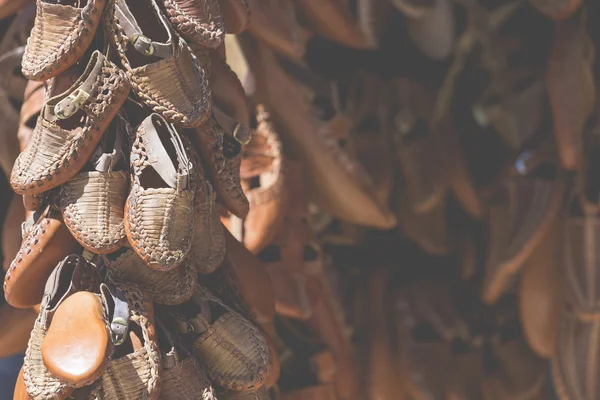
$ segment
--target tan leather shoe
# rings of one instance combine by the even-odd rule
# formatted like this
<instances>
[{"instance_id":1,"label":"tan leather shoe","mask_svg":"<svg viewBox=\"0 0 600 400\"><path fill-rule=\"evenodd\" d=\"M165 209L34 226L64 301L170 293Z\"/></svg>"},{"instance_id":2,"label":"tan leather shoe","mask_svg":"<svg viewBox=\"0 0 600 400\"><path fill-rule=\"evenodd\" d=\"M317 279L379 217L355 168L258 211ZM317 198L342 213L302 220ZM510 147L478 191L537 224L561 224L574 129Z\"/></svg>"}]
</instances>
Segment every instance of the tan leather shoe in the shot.
<instances>
[{"instance_id":1,"label":"tan leather shoe","mask_svg":"<svg viewBox=\"0 0 600 400\"><path fill-rule=\"evenodd\" d=\"M9 304L21 308L27 308L40 303L44 292L44 287L48 278L58 263L65 257L78 249L78 245L64 224L57 211L49 206L44 210L32 215L24 225L23 232L23 241L19 250L7 272L4 281L5 296Z\"/></svg>"},{"instance_id":2,"label":"tan leather shoe","mask_svg":"<svg viewBox=\"0 0 600 400\"><path fill-rule=\"evenodd\" d=\"M257 111L258 125L252 136L250 142L242 147L242 156L240 176L242 187L250 205L249 213L243 221L237 221L232 217L223 219L224 223L234 235L239 238L250 251L256 254L269 244L277 234L284 220L284 209L286 202L286 195L287 179L285 173L287 169L287 164L283 154L281 142L269 115L263 106L258 106Z\"/></svg>"},{"instance_id":3,"label":"tan leather shoe","mask_svg":"<svg viewBox=\"0 0 600 400\"><path fill-rule=\"evenodd\" d=\"M0 306L0 358L9 357L24 352L27 347L27 343L37 315L37 313L33 308L17 309L6 303Z\"/></svg>"},{"instance_id":4,"label":"tan leather shoe","mask_svg":"<svg viewBox=\"0 0 600 400\"><path fill-rule=\"evenodd\" d=\"M554 158L544 153L544 147L530 151L526 151L517 159L513 171L500 187L500 192L489 206L489 236L490 248L488 252L482 295L483 301L488 304L493 304L506 290L515 274L522 266L533 250L549 232L564 204L568 186L567 173L558 166Z\"/></svg>"},{"instance_id":5,"label":"tan leather shoe","mask_svg":"<svg viewBox=\"0 0 600 400\"><path fill-rule=\"evenodd\" d=\"M303 86L296 81L280 67L274 55L263 45L248 38L244 38L243 47L246 57L256 76L257 90L257 99L267 105L274 118L284 129L282 139L289 142L297 151L307 170L307 181L313 183L309 189L312 198L325 210L340 218L352 223L385 229L392 229L396 224L396 219L385 204L381 204L374 194L374 186L370 178L356 160L352 159L336 141L338 137L345 137L349 127L346 119L337 112L327 97L327 93L320 94L327 86L319 88ZM296 68L298 73L312 79L308 71Z\"/></svg>"},{"instance_id":6,"label":"tan leather shoe","mask_svg":"<svg viewBox=\"0 0 600 400\"><path fill-rule=\"evenodd\" d=\"M523 266L519 287L519 304L520 316L524 335L531 348L541 357L551 358L555 349L557 326L564 299L564 283L562 271L562 261L564 257L562 250L562 243L564 243L564 221L561 215L542 242L538 244Z\"/></svg>"},{"instance_id":7,"label":"tan leather shoe","mask_svg":"<svg viewBox=\"0 0 600 400\"><path fill-rule=\"evenodd\" d=\"M581 168L583 145L583 131L587 120L594 108L595 100L595 86L592 68L595 52L592 42L586 31L587 23L587 13L585 9L582 12L556 24L553 48L547 64L546 83L553 119L555 136L557 141L561 164L565 168L572 170Z\"/></svg>"}]
</instances>

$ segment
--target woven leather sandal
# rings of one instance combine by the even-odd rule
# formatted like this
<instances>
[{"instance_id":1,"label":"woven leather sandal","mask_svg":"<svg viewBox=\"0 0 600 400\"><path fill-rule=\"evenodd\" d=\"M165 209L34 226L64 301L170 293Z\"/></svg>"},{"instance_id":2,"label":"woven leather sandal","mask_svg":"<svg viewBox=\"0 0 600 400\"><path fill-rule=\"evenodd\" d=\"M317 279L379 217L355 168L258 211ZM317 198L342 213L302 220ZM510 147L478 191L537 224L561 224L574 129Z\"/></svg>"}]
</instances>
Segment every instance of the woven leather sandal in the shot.
<instances>
[{"instance_id":1,"label":"woven leather sandal","mask_svg":"<svg viewBox=\"0 0 600 400\"><path fill-rule=\"evenodd\" d=\"M125 155L127 146L125 142L127 133L124 120L119 115L113 122L90 158L86 172L82 172L61 186L60 195L60 207L65 224L75 238L84 248L97 254L106 254L114 252L120 248L125 240L124 223L124 209L129 187L129 175L127 171L128 164Z\"/></svg>"},{"instance_id":2,"label":"woven leather sandal","mask_svg":"<svg viewBox=\"0 0 600 400\"><path fill-rule=\"evenodd\" d=\"M205 47L214 49L218 47L224 42L225 30L223 22L223 18L221 14L219 0L162 0L163 7L173 27L180 35L191 43L199 44Z\"/></svg>"},{"instance_id":3,"label":"woven leather sandal","mask_svg":"<svg viewBox=\"0 0 600 400\"><path fill-rule=\"evenodd\" d=\"M597 250L600 231L599 205L581 196L575 196L571 204L571 210L566 222L563 267L565 271L565 300L559 321L555 347L552 362L552 372L553 382L559 399L564 400L570 399L583 400L597 397L599 392L596 382L598 373L597 366L598 353L595 347L599 339L598 325L600 321L597 280L598 262Z\"/></svg>"},{"instance_id":4,"label":"woven leather sandal","mask_svg":"<svg viewBox=\"0 0 600 400\"><path fill-rule=\"evenodd\" d=\"M76 175L88 160L105 131L127 97L129 86L125 73L121 71L102 54L96 50L92 55L85 71L69 90L60 95L53 97L46 102L39 118L31 140L16 161L11 174L11 185L16 192L22 194L37 194L61 185Z\"/></svg>"},{"instance_id":5,"label":"woven leather sandal","mask_svg":"<svg viewBox=\"0 0 600 400\"><path fill-rule=\"evenodd\" d=\"M282 125L282 141L287 141L298 150L298 155L307 168L307 180L313 184L308 190L317 204L324 210L339 218L351 223L383 229L391 229L397 225L396 218L385 204L381 203L376 196L373 182L364 169L340 144L336 139L349 131L349 120L336 111L332 102L329 84L320 77L294 64L280 60L265 46L247 37L239 38L246 57L255 75L257 87L257 99L267 105L274 119ZM287 74L284 68L290 71L294 76Z\"/></svg>"},{"instance_id":6,"label":"woven leather sandal","mask_svg":"<svg viewBox=\"0 0 600 400\"><path fill-rule=\"evenodd\" d=\"M117 257L113 259L104 258L104 264L108 269L107 279L110 281L122 281L134 283L141 287L152 296L154 301L158 304L173 305L178 305L190 299L194 292L198 282L195 264L189 259L184 260L178 267L170 271L157 271L150 268L143 262L133 250L128 249L121 252L117 253Z\"/></svg>"},{"instance_id":7,"label":"woven leather sandal","mask_svg":"<svg viewBox=\"0 0 600 400\"><path fill-rule=\"evenodd\" d=\"M551 108L555 136L558 144L561 166L571 170L576 170L580 168L582 159L584 132L586 121L594 109L595 101L595 88L593 70L595 48L587 31L587 14L584 9L581 13L567 20L558 22L555 26L555 34L553 48L547 64L546 81L549 101Z\"/></svg>"},{"instance_id":8,"label":"woven leather sandal","mask_svg":"<svg viewBox=\"0 0 600 400\"><path fill-rule=\"evenodd\" d=\"M43 340L41 350L42 359L49 372L55 377L73 387L79 388L88 385L97 379L104 371L116 344L120 345L125 339L129 314L128 305L118 287L108 288L107 284L101 284L99 288L99 294L82 291L74 293L59 304L54 313Z\"/></svg>"},{"instance_id":9,"label":"woven leather sandal","mask_svg":"<svg viewBox=\"0 0 600 400\"><path fill-rule=\"evenodd\" d=\"M137 130L130 157L132 177L131 188L125 207L125 231L132 248L148 266L156 270L167 271L175 268L181 264L190 251L194 232L194 218L195 194L197 178L195 174L196 167L194 158L189 156L193 150L185 137L181 137L174 127L158 114L152 114L144 120Z\"/></svg>"},{"instance_id":10,"label":"woven leather sandal","mask_svg":"<svg viewBox=\"0 0 600 400\"><path fill-rule=\"evenodd\" d=\"M228 34L240 34L248 28L251 20L251 11L248 0L221 0L221 10L223 17L225 29Z\"/></svg>"},{"instance_id":11,"label":"woven leather sandal","mask_svg":"<svg viewBox=\"0 0 600 400\"><path fill-rule=\"evenodd\" d=\"M535 248L549 232L565 202L568 189L568 180L565 171L556 165L555 161L551 158L535 160L536 156L530 157L531 153L525 152L515 163L513 174L501 185L498 197L492 200L489 207L489 233L490 247L486 263L482 294L483 301L488 304L492 304L505 292L514 276Z\"/></svg>"},{"instance_id":12,"label":"woven leather sandal","mask_svg":"<svg viewBox=\"0 0 600 400\"><path fill-rule=\"evenodd\" d=\"M240 218L245 218L249 210L249 203L243 192L240 181L240 172L242 144L246 144L250 138L250 129L236 121L214 106L212 115L205 125L193 131L196 146L200 151L202 157L205 162L219 201L223 203L227 209Z\"/></svg>"},{"instance_id":13,"label":"woven leather sandal","mask_svg":"<svg viewBox=\"0 0 600 400\"><path fill-rule=\"evenodd\" d=\"M530 3L535 7L543 14L547 16L556 20L562 20L567 18L574 14L582 5L582 0L530 0Z\"/></svg>"},{"instance_id":14,"label":"woven leather sandal","mask_svg":"<svg viewBox=\"0 0 600 400\"><path fill-rule=\"evenodd\" d=\"M260 261L226 230L225 235L227 252L223 264L219 270L210 276L205 277L205 282L209 283L212 290L221 299L244 317L258 324L263 328L273 320L275 313L275 305L272 285L269 278Z\"/></svg>"},{"instance_id":15,"label":"woven leather sandal","mask_svg":"<svg viewBox=\"0 0 600 400\"><path fill-rule=\"evenodd\" d=\"M22 62L22 72L30 80L43 81L55 76L66 70L81 58L94 39L107 0L63 0L58 1L42 0L37 0L37 13L34 26L32 30Z\"/></svg>"},{"instance_id":16,"label":"woven leather sandal","mask_svg":"<svg viewBox=\"0 0 600 400\"><path fill-rule=\"evenodd\" d=\"M161 389L161 381L162 377L160 352L154 326L154 314L153 305L148 294L139 289L136 285L131 284L117 283L129 310L129 320L124 322L129 325L126 329L126 335L116 349L99 380L94 385L90 400L124 400L157 399Z\"/></svg>"},{"instance_id":17,"label":"woven leather sandal","mask_svg":"<svg viewBox=\"0 0 600 400\"><path fill-rule=\"evenodd\" d=\"M25 386L28 394L33 400L46 400L53 399L62 400L68 397L75 388L52 375L45 366L42 357L42 345L52 319L58 307L73 294L82 291L95 293L99 290L100 278L94 266L78 255L70 255L60 262L50 276L46 284L45 293L40 308L40 312L31 334L23 365Z\"/></svg>"},{"instance_id":18,"label":"woven leather sandal","mask_svg":"<svg viewBox=\"0 0 600 400\"><path fill-rule=\"evenodd\" d=\"M204 367L211 381L215 384L227 389L238 391L245 391L259 388L264 385L266 377L270 374L271 368L269 361L269 348L260 330L249 321L223 303L199 284L191 301L176 307L164 307L159 314L163 316L163 320L177 327L182 343L193 348L193 354Z\"/></svg>"},{"instance_id":19,"label":"woven leather sandal","mask_svg":"<svg viewBox=\"0 0 600 400\"><path fill-rule=\"evenodd\" d=\"M225 246L224 229L220 219L219 206L216 202L217 196L202 167L202 161L196 151L191 151L193 162L196 167L195 174L197 178L197 182L194 221L194 235L189 258L190 263L194 264L197 272L201 274L211 274L222 265L226 250Z\"/></svg>"},{"instance_id":20,"label":"woven leather sandal","mask_svg":"<svg viewBox=\"0 0 600 400\"><path fill-rule=\"evenodd\" d=\"M209 117L211 108L211 95L208 85L208 65L201 65L185 41L174 32L154 0L142 3L134 2L135 7L129 7L130 0L109 0L105 17L105 26L130 80L133 90L143 103L170 122L187 127L199 126Z\"/></svg>"},{"instance_id":21,"label":"woven leather sandal","mask_svg":"<svg viewBox=\"0 0 600 400\"><path fill-rule=\"evenodd\" d=\"M5 296L8 303L16 307L23 308L31 307L41 302L44 291L44 287L48 278L58 263L78 248L77 242L73 239L56 210L49 206L45 210L32 215L23 227L23 240L20 250L11 264L5 276L4 285Z\"/></svg>"},{"instance_id":22,"label":"woven leather sandal","mask_svg":"<svg viewBox=\"0 0 600 400\"><path fill-rule=\"evenodd\" d=\"M242 147L241 178L242 187L250 205L250 209L244 221L236 225L236 221L229 220L228 228L236 237L241 237L244 244L250 251L256 254L272 241L283 222L285 198L284 187L285 183L284 160L281 143L268 114L260 105L257 111L258 125L249 143ZM236 231L236 227L243 228L242 232Z\"/></svg>"},{"instance_id":23,"label":"woven leather sandal","mask_svg":"<svg viewBox=\"0 0 600 400\"><path fill-rule=\"evenodd\" d=\"M167 330L159 319L156 320L157 330L157 334L161 350L161 356L162 368L160 400L213 400L215 395L207 376L206 372L202 365L198 362L188 350L177 341L177 337L173 335Z\"/></svg>"}]
</instances>

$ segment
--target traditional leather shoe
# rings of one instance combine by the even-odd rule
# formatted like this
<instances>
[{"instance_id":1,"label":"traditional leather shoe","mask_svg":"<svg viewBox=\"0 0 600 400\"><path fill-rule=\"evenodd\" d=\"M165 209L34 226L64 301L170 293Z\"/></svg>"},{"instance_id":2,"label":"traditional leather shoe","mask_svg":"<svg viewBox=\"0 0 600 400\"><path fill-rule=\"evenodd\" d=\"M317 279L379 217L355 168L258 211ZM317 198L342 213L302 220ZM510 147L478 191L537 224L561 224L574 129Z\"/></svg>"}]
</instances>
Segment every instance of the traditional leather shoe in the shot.
<instances>
[{"instance_id":1,"label":"traditional leather shoe","mask_svg":"<svg viewBox=\"0 0 600 400\"><path fill-rule=\"evenodd\" d=\"M240 172L242 144L246 144L250 139L250 132L249 128L241 124L214 106L212 116L206 124L192 132L195 140L195 146L199 149L203 159L207 166L209 175L219 201L224 204L227 209L240 218L245 218L249 210L249 204L240 184Z\"/></svg>"},{"instance_id":2,"label":"traditional leather shoe","mask_svg":"<svg viewBox=\"0 0 600 400\"><path fill-rule=\"evenodd\" d=\"M103 373L94 385L93 398L113 400L157 399L160 391L162 375L160 353L154 326L154 311L150 296L135 285L131 284L117 283L116 286L121 293L122 307L128 308L129 313L128 318L120 322L125 324L125 335L121 337L115 350Z\"/></svg>"},{"instance_id":3,"label":"traditional leather shoe","mask_svg":"<svg viewBox=\"0 0 600 400\"><path fill-rule=\"evenodd\" d=\"M247 101L244 89L236 73L232 70L227 62L217 54L213 53L210 59L211 68L210 85L214 104L226 114L230 116L241 124L246 126L250 126L251 120L251 111Z\"/></svg>"},{"instance_id":4,"label":"traditional leather shoe","mask_svg":"<svg viewBox=\"0 0 600 400\"><path fill-rule=\"evenodd\" d=\"M343 116L336 112L326 90L327 84L317 77L317 87L309 82L314 82L315 76L303 69L288 64L289 69L296 69L297 79L309 86L301 85L284 72L274 54L265 47L245 37L243 43L243 50L255 76L257 87L257 99L267 105L274 119L282 125L282 141L288 141L296 149L307 170L307 180L314 185L309 190L313 199L326 211L340 218L352 223L384 229L392 229L396 224L396 219L386 205L379 202L375 195L372 180L355 160L349 156L337 141L338 137L345 136L349 128L349 122Z\"/></svg>"},{"instance_id":5,"label":"traditional leather shoe","mask_svg":"<svg viewBox=\"0 0 600 400\"><path fill-rule=\"evenodd\" d=\"M124 120L119 115L113 122L92 155L85 170L61 186L60 195L60 206L65 224L73 236L84 248L97 254L106 254L114 252L122 246L125 236L123 221L125 203L129 187L129 174L126 170L128 165L125 155L127 146L125 142L127 133Z\"/></svg>"},{"instance_id":6,"label":"traditional leather shoe","mask_svg":"<svg viewBox=\"0 0 600 400\"><path fill-rule=\"evenodd\" d=\"M530 0L530 3L538 9L542 13L547 16L556 20L562 20L567 18L572 15L580 8L582 1L580 0Z\"/></svg>"},{"instance_id":7,"label":"traditional leather shoe","mask_svg":"<svg viewBox=\"0 0 600 400\"><path fill-rule=\"evenodd\" d=\"M201 274L210 274L220 267L225 256L226 251L223 225L221 222L218 210L219 205L216 202L216 195L211 185L201 172L200 174L203 181L201 188L196 194L196 204L194 220L194 235L190 257L190 262L194 264L197 272ZM197 165L201 164L198 160Z\"/></svg>"},{"instance_id":8,"label":"traditional leather shoe","mask_svg":"<svg viewBox=\"0 0 600 400\"><path fill-rule=\"evenodd\" d=\"M251 19L251 9L248 0L221 0L221 8L226 32L230 34L238 34L246 30L250 23Z\"/></svg>"},{"instance_id":9,"label":"traditional leather shoe","mask_svg":"<svg viewBox=\"0 0 600 400\"><path fill-rule=\"evenodd\" d=\"M590 37L586 31L587 15L585 11L566 20L558 22L555 26L554 44L547 64L546 83L552 113L554 130L558 146L561 164L565 168L572 170L578 169L581 165L583 145L583 130L587 120L594 108L595 100L595 86L592 68L595 50Z\"/></svg>"},{"instance_id":10,"label":"traditional leather shoe","mask_svg":"<svg viewBox=\"0 0 600 400\"><path fill-rule=\"evenodd\" d=\"M170 271L157 271L147 267L143 260L141 260L133 250L128 249L118 253L115 259L111 259L105 258L104 263L108 270L108 279L112 281L123 281L135 283L137 285L144 288L157 304L174 305L180 304L188 300L192 296L198 281L195 264L189 259L184 260L178 267Z\"/></svg>"},{"instance_id":11,"label":"traditional leather shoe","mask_svg":"<svg viewBox=\"0 0 600 400\"><path fill-rule=\"evenodd\" d=\"M271 279L274 293L276 314L291 318L305 320L311 317L313 312L313 304L320 302L321 290L320 275L323 270L323 258L321 250L317 244L314 232L310 228L308 222L310 217L303 189L301 166L297 163L287 165L287 193L286 199L284 221L273 242L257 255Z\"/></svg>"},{"instance_id":12,"label":"traditional leather shoe","mask_svg":"<svg viewBox=\"0 0 600 400\"><path fill-rule=\"evenodd\" d=\"M194 400L199 398L210 400L214 398L214 393L204 368L185 347L178 343L171 333L166 329L159 319L156 320L157 330L157 335L161 351L161 359L162 369L160 399L167 400Z\"/></svg>"},{"instance_id":13,"label":"traditional leather shoe","mask_svg":"<svg viewBox=\"0 0 600 400\"><path fill-rule=\"evenodd\" d=\"M425 55L430 58L437 60L446 59L451 53L454 48L455 42L455 29L454 25L455 21L452 4L449 0L436 0L431 11L429 11L419 18L409 19L406 20L408 32L412 40L418 49Z\"/></svg>"},{"instance_id":14,"label":"traditional leather shoe","mask_svg":"<svg viewBox=\"0 0 600 400\"><path fill-rule=\"evenodd\" d=\"M194 230L194 213L196 184L198 180L195 175L195 166L190 155L193 150L186 138L180 136L173 126L158 114L153 114L144 120L138 128L130 157L132 176L131 190L125 206L125 231L130 244L136 253L153 269L167 271L175 268L183 261L190 251Z\"/></svg>"},{"instance_id":15,"label":"traditional leather shoe","mask_svg":"<svg viewBox=\"0 0 600 400\"><path fill-rule=\"evenodd\" d=\"M347 46L359 49L368 49L374 47L374 43L369 43L367 39L361 30L357 22L351 13L348 5L334 0L305 0L298 4L298 12L308 21L308 25L325 38L332 40Z\"/></svg>"},{"instance_id":16,"label":"traditional leather shoe","mask_svg":"<svg viewBox=\"0 0 600 400\"><path fill-rule=\"evenodd\" d=\"M0 19L3 19L12 15L18 12L23 8L27 6L35 0L3 0L0 4Z\"/></svg>"},{"instance_id":17,"label":"traditional leather shoe","mask_svg":"<svg viewBox=\"0 0 600 400\"><path fill-rule=\"evenodd\" d=\"M487 259L482 298L485 303L492 304L504 293L514 275L521 267L533 250L548 233L564 204L568 187L567 175L552 159L539 154L541 150L525 152L517 159L513 173L504 183L499 196L489 208L489 219L490 248Z\"/></svg>"},{"instance_id":18,"label":"traditional leather shoe","mask_svg":"<svg viewBox=\"0 0 600 400\"><path fill-rule=\"evenodd\" d=\"M26 390L29 396L35 399L43 399L52 398L62 400L69 396L73 392L74 387L56 377L47 369L42 358L42 346L52 320L58 308L67 299L75 293L83 291L94 293L98 291L100 280L98 273L94 266L78 255L70 255L60 262L48 279L38 317L33 328L26 353L23 367ZM79 348L81 353L74 358L86 360L87 350Z\"/></svg>"},{"instance_id":19,"label":"traditional leather shoe","mask_svg":"<svg viewBox=\"0 0 600 400\"><path fill-rule=\"evenodd\" d=\"M220 46L224 40L225 32L222 15L220 9L219 0L203 0L199 1L185 0L162 0L166 14L175 30L184 38L189 41L203 46L209 48L216 48Z\"/></svg>"},{"instance_id":20,"label":"traditional leather shoe","mask_svg":"<svg viewBox=\"0 0 600 400\"><path fill-rule=\"evenodd\" d=\"M556 340L556 346L552 361L552 375L555 388L560 399L589 399L597 396L598 388L594 384L597 374L596 367L598 354L594 347L598 340L599 309L596 283L597 259L596 251L598 247L597 243L600 233L600 222L597 203L593 203L581 196L575 196L571 206L571 212L566 222L564 258L565 278L565 302L559 322Z\"/></svg>"},{"instance_id":21,"label":"traditional leather shoe","mask_svg":"<svg viewBox=\"0 0 600 400\"><path fill-rule=\"evenodd\" d=\"M183 343L190 345L193 349L193 354L205 368L211 381L225 389L240 391L245 391L259 388L264 385L266 377L270 374L271 367L269 361L269 348L260 330L249 321L223 303L199 284L192 300L180 306L161 308L159 315L164 316L164 320L174 324L177 328Z\"/></svg>"},{"instance_id":22,"label":"traditional leather shoe","mask_svg":"<svg viewBox=\"0 0 600 400\"><path fill-rule=\"evenodd\" d=\"M113 344L118 344L123 338L126 328L123 324L129 318L129 311L125 301L114 296L103 283L100 288L101 295L83 291L74 293L63 301L56 309L42 343L41 350L42 359L47 369L52 375L74 387L80 387L85 386L96 380L104 370L114 348Z\"/></svg>"},{"instance_id":23,"label":"traditional leather shoe","mask_svg":"<svg viewBox=\"0 0 600 400\"><path fill-rule=\"evenodd\" d=\"M4 284L5 296L9 304L21 308L28 308L40 303L44 292L44 287L48 278L58 263L68 255L74 252L78 247L77 242L73 239L57 212L49 205L45 210L32 215L24 225L23 232L23 241L20 249L8 270L5 277Z\"/></svg>"},{"instance_id":24,"label":"traditional leather shoe","mask_svg":"<svg viewBox=\"0 0 600 400\"><path fill-rule=\"evenodd\" d=\"M562 250L564 222L561 214L548 234L536 247L523 265L519 287L519 306L521 323L524 335L531 348L541 357L551 358L555 349L557 326L564 298L564 281L562 277L562 261L564 257Z\"/></svg>"},{"instance_id":25,"label":"traditional leather shoe","mask_svg":"<svg viewBox=\"0 0 600 400\"><path fill-rule=\"evenodd\" d=\"M66 70L81 58L94 39L96 30L100 22L107 0L64 0L57 2L46 0L37 0L37 13L34 26L29 39L22 63L22 70L24 75L31 80L43 81L55 76Z\"/></svg>"},{"instance_id":26,"label":"traditional leather shoe","mask_svg":"<svg viewBox=\"0 0 600 400\"><path fill-rule=\"evenodd\" d=\"M240 237L246 248L256 254L272 241L283 221L285 198L284 188L285 180L284 170L286 169L283 157L281 143L268 114L263 107L259 107L257 112L258 125L249 143L242 147L241 178L241 183L250 205L249 213L241 224L234 224L231 220L228 227L235 235ZM243 232L237 232L233 225L242 227L243 223Z\"/></svg>"},{"instance_id":27,"label":"traditional leather shoe","mask_svg":"<svg viewBox=\"0 0 600 400\"><path fill-rule=\"evenodd\" d=\"M287 0L283 1L279 0L248 0L251 11L251 17L248 31L261 41L276 51L299 60L305 55L308 36L306 32L297 21L294 2Z\"/></svg>"},{"instance_id":28,"label":"traditional leather shoe","mask_svg":"<svg viewBox=\"0 0 600 400\"><path fill-rule=\"evenodd\" d=\"M0 358L5 358L10 357L25 351L27 347L27 343L37 315L36 311L32 308L22 309L13 308L10 304L5 303L0 306Z\"/></svg>"},{"instance_id":29,"label":"traditional leather shoe","mask_svg":"<svg viewBox=\"0 0 600 400\"><path fill-rule=\"evenodd\" d=\"M193 128L203 123L210 116L211 98L208 82L207 66L202 66L187 44L172 29L154 0L140 4L133 2L136 6L130 7L131 0L109 0L105 17L105 24L108 34L120 57L123 66L131 83L133 90L143 103L170 122Z\"/></svg>"},{"instance_id":30,"label":"traditional leather shoe","mask_svg":"<svg viewBox=\"0 0 600 400\"><path fill-rule=\"evenodd\" d=\"M84 72L68 91L47 100L39 118L31 140L25 150L17 158L11 174L11 185L16 192L22 194L37 194L61 185L77 174L87 161L107 128L128 95L129 87L125 74L97 50L92 55Z\"/></svg>"},{"instance_id":31,"label":"traditional leather shoe","mask_svg":"<svg viewBox=\"0 0 600 400\"><path fill-rule=\"evenodd\" d=\"M225 237L227 251L223 265L216 273L207 278L216 294L225 302L246 318L263 326L273 321L275 313L275 305L272 285L269 276L258 259L250 252L226 230Z\"/></svg>"},{"instance_id":32,"label":"traditional leather shoe","mask_svg":"<svg viewBox=\"0 0 600 400\"><path fill-rule=\"evenodd\" d=\"M24 100L20 115L19 128L17 135L21 152L25 151L28 144L33 136L34 131L45 103L46 99L53 97L66 91L78 80L79 74L74 66L46 82L29 81L25 87ZM33 209L30 211L35 211L38 209Z\"/></svg>"}]
</instances>

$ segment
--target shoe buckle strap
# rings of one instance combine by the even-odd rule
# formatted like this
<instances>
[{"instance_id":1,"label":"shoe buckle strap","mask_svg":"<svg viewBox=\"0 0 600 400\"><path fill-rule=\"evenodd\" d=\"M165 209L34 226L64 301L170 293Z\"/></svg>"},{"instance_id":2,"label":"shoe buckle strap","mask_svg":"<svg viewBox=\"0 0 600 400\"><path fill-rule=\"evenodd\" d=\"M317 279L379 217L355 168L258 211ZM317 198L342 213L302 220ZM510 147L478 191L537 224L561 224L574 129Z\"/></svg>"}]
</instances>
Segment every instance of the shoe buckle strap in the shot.
<instances>
[{"instance_id":1,"label":"shoe buckle strap","mask_svg":"<svg viewBox=\"0 0 600 400\"><path fill-rule=\"evenodd\" d=\"M90 94L81 89L77 89L66 98L56 104L54 111L55 115L60 119L65 119L69 118L73 115L86 103L90 96Z\"/></svg>"}]
</instances>

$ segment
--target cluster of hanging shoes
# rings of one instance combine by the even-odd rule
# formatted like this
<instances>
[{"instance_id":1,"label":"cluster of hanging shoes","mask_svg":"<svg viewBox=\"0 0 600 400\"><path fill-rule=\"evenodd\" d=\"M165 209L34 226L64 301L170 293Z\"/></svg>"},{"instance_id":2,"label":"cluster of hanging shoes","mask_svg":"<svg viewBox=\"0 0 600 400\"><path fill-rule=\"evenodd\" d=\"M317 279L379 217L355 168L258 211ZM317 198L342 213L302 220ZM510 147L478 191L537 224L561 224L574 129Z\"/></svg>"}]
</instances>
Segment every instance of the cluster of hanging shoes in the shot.
<instances>
[{"instance_id":1,"label":"cluster of hanging shoes","mask_svg":"<svg viewBox=\"0 0 600 400\"><path fill-rule=\"evenodd\" d=\"M14 388L14 399L389 400L405 399L476 400L597 400L598 320L596 234L600 227L600 188L597 168L600 157L600 116L596 91L598 35L591 19L600 6L583 0L0 0L0 166L6 176L1 242L5 273L3 289L6 303L0 305L0 358L24 353L24 363Z\"/></svg>"}]
</instances>

